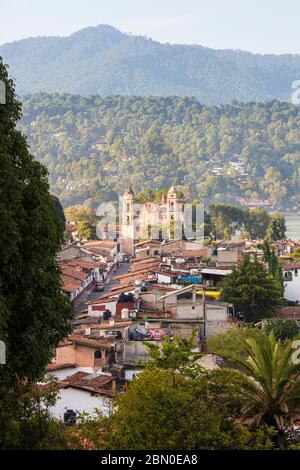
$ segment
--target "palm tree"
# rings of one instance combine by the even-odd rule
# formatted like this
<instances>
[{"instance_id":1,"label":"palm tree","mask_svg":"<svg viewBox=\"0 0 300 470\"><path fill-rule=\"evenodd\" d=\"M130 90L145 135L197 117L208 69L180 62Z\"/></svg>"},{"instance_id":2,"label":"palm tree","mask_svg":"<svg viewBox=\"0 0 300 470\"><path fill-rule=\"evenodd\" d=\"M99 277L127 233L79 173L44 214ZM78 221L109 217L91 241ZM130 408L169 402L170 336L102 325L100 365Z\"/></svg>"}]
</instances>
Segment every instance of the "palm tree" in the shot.
<instances>
[{"instance_id":1,"label":"palm tree","mask_svg":"<svg viewBox=\"0 0 300 470\"><path fill-rule=\"evenodd\" d=\"M283 449L283 439L285 430L291 426L293 419L300 411L300 366L297 364L293 355L295 352L292 341L283 343L275 339L273 332L265 336L262 342L252 338L246 340L246 348L247 357L244 358L231 355L231 357L242 369L240 373L243 379L240 391L242 419L247 421L250 424L258 425L262 423L272 426L277 430L277 444Z\"/></svg>"}]
</instances>

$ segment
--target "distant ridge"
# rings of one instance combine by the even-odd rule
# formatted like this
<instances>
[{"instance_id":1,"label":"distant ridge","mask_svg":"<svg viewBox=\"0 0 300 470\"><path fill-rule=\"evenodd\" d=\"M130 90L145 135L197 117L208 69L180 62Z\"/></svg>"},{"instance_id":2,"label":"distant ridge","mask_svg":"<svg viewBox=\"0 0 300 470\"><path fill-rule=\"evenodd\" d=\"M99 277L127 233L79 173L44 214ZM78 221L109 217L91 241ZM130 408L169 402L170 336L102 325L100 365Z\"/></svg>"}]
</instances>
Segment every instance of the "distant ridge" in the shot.
<instances>
[{"instance_id":1,"label":"distant ridge","mask_svg":"<svg viewBox=\"0 0 300 470\"><path fill-rule=\"evenodd\" d=\"M288 54L283 55L255 54L238 50L217 50L195 45L177 45L163 44L144 37L126 34L108 25L100 25L96 27L88 27L67 37L42 37L30 38L5 44L0 47L0 55L10 67L10 75L16 79L17 91L20 95L37 92L64 92L86 96L94 95L185 96L194 96L204 104L219 104L234 101L260 101L274 99L289 100L292 92L291 85L294 80L300 79L300 55Z\"/></svg>"}]
</instances>

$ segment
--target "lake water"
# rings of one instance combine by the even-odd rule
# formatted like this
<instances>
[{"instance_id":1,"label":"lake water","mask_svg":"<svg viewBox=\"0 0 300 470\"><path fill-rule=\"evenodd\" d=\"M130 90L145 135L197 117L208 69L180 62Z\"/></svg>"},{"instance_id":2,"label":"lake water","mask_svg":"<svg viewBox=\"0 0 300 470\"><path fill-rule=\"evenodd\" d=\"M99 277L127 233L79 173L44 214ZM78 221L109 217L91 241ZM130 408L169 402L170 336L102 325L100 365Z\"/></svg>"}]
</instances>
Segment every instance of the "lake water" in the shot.
<instances>
[{"instance_id":1,"label":"lake water","mask_svg":"<svg viewBox=\"0 0 300 470\"><path fill-rule=\"evenodd\" d=\"M283 212L282 214L284 215L286 221L287 231L287 237L292 239L293 240L300 240L300 214L294 213Z\"/></svg>"}]
</instances>

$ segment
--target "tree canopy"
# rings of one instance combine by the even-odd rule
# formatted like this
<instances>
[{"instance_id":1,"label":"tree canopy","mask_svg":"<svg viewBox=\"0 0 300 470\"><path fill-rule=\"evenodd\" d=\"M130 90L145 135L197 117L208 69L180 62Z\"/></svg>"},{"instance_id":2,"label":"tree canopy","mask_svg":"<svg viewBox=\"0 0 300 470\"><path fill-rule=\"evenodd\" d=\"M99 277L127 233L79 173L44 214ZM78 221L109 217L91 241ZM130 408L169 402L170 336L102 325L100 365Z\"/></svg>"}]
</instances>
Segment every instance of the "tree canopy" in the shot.
<instances>
[{"instance_id":1,"label":"tree canopy","mask_svg":"<svg viewBox=\"0 0 300 470\"><path fill-rule=\"evenodd\" d=\"M1 307L0 320L0 337L5 341L7 350L7 365L0 370L1 377L11 380L24 377L34 380L43 370L45 365L51 358L53 349L69 330L68 321L71 316L71 310L68 301L61 291L59 270L54 259L62 242L63 228L55 201L50 194L46 168L36 161L29 151L26 139L16 127L17 123L21 116L21 107L15 96L14 84L8 77L7 70L0 61L0 79L6 83L6 105L0 105L0 218L1 222L0 243L0 303Z\"/></svg>"},{"instance_id":2,"label":"tree canopy","mask_svg":"<svg viewBox=\"0 0 300 470\"><path fill-rule=\"evenodd\" d=\"M237 311L243 314L247 322L254 322L264 318L270 316L274 310L282 301L282 291L276 279L268 273L263 264L254 257L247 255L244 259L238 266L234 268L232 273L223 280L221 296L222 300L233 303Z\"/></svg>"},{"instance_id":3,"label":"tree canopy","mask_svg":"<svg viewBox=\"0 0 300 470\"><path fill-rule=\"evenodd\" d=\"M191 201L196 198L208 205L220 202L233 205L262 203L266 200L274 210L297 207L299 203L299 144L300 108L285 102L250 103L246 104L236 103L220 106L203 106L193 97L128 97L114 96L103 98L96 96L86 98L65 94L42 94L23 97L24 112L20 128L27 134L33 153L48 168L52 192L58 196L64 206L82 203L94 207L102 202L115 201L120 193L130 185L137 194L145 189L154 190L168 188L174 183ZM261 220L258 225L264 231L265 220Z\"/></svg>"},{"instance_id":4,"label":"tree canopy","mask_svg":"<svg viewBox=\"0 0 300 470\"><path fill-rule=\"evenodd\" d=\"M229 102L233 100L246 101L276 99L286 100L290 98L291 84L297 75L300 65L300 61L297 55L254 54L237 50L216 50L202 46L192 45L160 43L146 37L123 33L109 25L99 25L81 30L68 37L47 37L29 38L0 46L0 55L13 66L13 72L18 82L18 93L23 94L40 90L51 92L68 92L87 96L98 94L103 96L112 94L129 95L195 96L205 103L217 104ZM78 63L82 63L83 67L78 69Z\"/></svg>"}]
</instances>

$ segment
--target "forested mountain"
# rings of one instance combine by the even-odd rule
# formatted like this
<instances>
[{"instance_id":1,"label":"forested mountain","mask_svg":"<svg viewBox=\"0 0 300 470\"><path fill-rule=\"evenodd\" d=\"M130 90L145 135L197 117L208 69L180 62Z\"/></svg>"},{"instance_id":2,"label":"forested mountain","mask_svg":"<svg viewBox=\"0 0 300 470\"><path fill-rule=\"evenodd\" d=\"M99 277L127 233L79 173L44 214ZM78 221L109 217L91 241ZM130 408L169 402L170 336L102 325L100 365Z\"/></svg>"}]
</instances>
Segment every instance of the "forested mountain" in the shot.
<instances>
[{"instance_id":1,"label":"forested mountain","mask_svg":"<svg viewBox=\"0 0 300 470\"><path fill-rule=\"evenodd\" d=\"M22 95L27 93L44 92L64 92L86 96L95 94L103 96L115 94L121 95L158 96L194 96L201 102L207 104L216 104L229 103L233 100L243 101L279 99L283 100L290 99L292 82L300 77L300 55L266 55L254 54L237 50L215 50L196 45L177 45L163 44L144 37L125 34L110 26L101 25L82 30L67 37L37 37L6 44L0 47L0 54L10 66L10 73L16 80L18 93Z\"/></svg>"},{"instance_id":2,"label":"forested mountain","mask_svg":"<svg viewBox=\"0 0 300 470\"><path fill-rule=\"evenodd\" d=\"M21 126L28 138L34 155L49 169L51 188L65 206L76 203L87 203L95 207L102 201L116 200L118 194L130 184L136 192L149 187L155 189L177 184L190 197L210 202L230 202L263 200L268 199L274 208L300 208L299 186L300 170L300 108L285 102L272 101L264 104L252 103L245 104L235 103L218 107L201 105L195 98L164 97L127 97L115 96L104 98L96 96L87 98L65 94L37 94L24 98Z\"/></svg>"}]
</instances>

